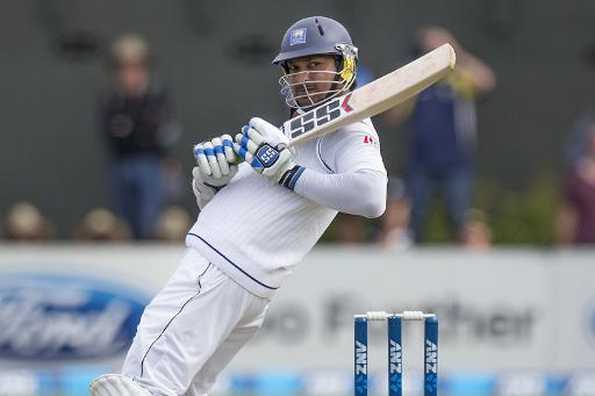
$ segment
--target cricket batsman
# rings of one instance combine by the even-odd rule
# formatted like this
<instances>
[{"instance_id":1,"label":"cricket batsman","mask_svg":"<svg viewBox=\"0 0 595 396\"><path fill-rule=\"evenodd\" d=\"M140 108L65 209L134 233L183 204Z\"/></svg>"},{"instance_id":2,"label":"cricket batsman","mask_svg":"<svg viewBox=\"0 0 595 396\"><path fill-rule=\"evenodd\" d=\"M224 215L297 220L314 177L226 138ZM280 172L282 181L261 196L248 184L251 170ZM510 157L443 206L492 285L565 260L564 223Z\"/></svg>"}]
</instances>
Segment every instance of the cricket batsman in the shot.
<instances>
[{"instance_id":1,"label":"cricket batsman","mask_svg":"<svg viewBox=\"0 0 595 396\"><path fill-rule=\"evenodd\" d=\"M339 211L375 219L385 211L387 176L381 156L378 135L369 118L290 149L284 131L262 118L253 117L237 136L223 135L197 145L194 150L198 166L193 169L193 189L201 212L186 238L187 250L178 268L169 281L145 309L121 373L104 375L90 384L93 396L180 395L206 395L221 371L261 327L271 300L293 268L312 249ZM357 51L348 32L340 23L327 17L315 16L300 20L291 26L284 35L279 52L272 63L281 67L283 74L279 81L291 116L301 114L355 88L357 68Z\"/></svg>"}]
</instances>

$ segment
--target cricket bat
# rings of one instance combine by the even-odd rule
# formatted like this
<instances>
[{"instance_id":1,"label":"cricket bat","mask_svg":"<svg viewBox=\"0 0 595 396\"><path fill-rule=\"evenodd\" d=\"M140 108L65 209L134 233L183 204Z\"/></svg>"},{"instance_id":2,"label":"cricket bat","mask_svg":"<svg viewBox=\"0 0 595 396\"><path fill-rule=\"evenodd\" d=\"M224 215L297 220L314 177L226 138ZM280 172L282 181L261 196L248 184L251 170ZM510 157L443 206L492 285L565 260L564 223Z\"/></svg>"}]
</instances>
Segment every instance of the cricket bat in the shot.
<instances>
[{"instance_id":1,"label":"cricket bat","mask_svg":"<svg viewBox=\"0 0 595 396\"><path fill-rule=\"evenodd\" d=\"M286 121L283 126L284 133L289 136L291 146L331 133L344 126L381 113L403 102L419 93L444 77L455 67L456 55L453 47L449 44L444 44L419 58L351 92L330 101L305 113Z\"/></svg>"}]
</instances>

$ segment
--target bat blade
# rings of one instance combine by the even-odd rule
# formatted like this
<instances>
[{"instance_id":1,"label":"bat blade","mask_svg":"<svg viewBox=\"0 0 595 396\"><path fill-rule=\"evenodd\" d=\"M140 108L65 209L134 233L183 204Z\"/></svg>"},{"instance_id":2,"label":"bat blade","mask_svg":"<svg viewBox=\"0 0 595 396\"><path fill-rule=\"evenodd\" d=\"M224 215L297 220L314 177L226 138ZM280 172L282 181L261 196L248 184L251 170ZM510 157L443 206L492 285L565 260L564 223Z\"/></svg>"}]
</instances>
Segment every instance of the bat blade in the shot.
<instances>
[{"instance_id":1,"label":"bat blade","mask_svg":"<svg viewBox=\"0 0 595 396\"><path fill-rule=\"evenodd\" d=\"M410 63L372 82L345 95L333 99L305 113L286 121L283 125L283 129L290 139L290 146L300 144L317 137L331 133L344 126L381 113L401 103L419 93L444 77L454 68L456 61L456 53L450 44L444 44Z\"/></svg>"}]
</instances>

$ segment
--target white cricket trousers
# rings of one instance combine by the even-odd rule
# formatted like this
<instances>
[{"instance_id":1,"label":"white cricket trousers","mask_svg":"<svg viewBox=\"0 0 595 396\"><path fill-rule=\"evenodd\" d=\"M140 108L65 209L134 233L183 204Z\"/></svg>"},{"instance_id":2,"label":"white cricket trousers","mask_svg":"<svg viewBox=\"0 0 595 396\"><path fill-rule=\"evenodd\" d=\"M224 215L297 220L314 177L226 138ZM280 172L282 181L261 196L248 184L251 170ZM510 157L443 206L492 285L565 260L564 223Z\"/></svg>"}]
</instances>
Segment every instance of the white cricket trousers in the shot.
<instances>
[{"instance_id":1,"label":"white cricket trousers","mask_svg":"<svg viewBox=\"0 0 595 396\"><path fill-rule=\"evenodd\" d=\"M130 377L154 395L173 396L185 395L190 396L206 395L221 371L262 325L270 300L253 295L236 283L192 248L188 248L179 267L162 290L156 296L145 309L132 345L129 350L121 373Z\"/></svg>"}]
</instances>

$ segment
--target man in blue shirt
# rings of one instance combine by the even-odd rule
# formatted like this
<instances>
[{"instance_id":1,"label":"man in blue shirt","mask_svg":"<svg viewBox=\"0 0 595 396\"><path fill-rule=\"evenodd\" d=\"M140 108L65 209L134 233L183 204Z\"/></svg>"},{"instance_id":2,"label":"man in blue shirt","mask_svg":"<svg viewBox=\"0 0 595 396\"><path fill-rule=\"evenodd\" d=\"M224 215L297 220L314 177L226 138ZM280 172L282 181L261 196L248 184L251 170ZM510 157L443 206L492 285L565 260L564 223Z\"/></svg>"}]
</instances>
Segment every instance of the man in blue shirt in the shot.
<instances>
[{"instance_id":1,"label":"man in blue shirt","mask_svg":"<svg viewBox=\"0 0 595 396\"><path fill-rule=\"evenodd\" d=\"M473 156L476 134L476 122L475 101L477 97L490 91L495 87L495 76L491 69L480 60L461 47L450 33L440 27L428 27L419 30L417 39L416 57L445 43L453 45L457 54L457 66L454 72L445 80L424 91L415 98L392 112L389 117L398 122L409 116L409 124L413 133L410 148L407 179L407 188L411 201L411 230L417 243L423 240L423 229L427 206L433 192L437 191L443 193L450 221L454 231L459 236L466 212L470 208L472 191Z\"/></svg>"}]
</instances>

